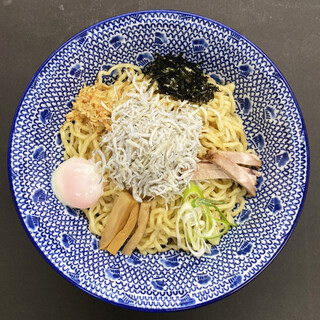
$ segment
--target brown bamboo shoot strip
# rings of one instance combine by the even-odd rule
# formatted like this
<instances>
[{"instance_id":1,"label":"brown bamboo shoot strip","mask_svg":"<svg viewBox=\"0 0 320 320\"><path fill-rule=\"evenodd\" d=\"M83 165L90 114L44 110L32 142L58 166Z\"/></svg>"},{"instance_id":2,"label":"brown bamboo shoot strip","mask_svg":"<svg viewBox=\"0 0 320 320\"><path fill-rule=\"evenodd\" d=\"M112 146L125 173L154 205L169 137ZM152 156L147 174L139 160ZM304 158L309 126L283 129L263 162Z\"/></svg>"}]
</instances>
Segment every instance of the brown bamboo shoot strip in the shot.
<instances>
[{"instance_id":1,"label":"brown bamboo shoot strip","mask_svg":"<svg viewBox=\"0 0 320 320\"><path fill-rule=\"evenodd\" d=\"M99 244L99 248L105 250L116 235L124 226L134 205L136 202L131 195L127 192L121 192L119 196L115 202L111 212L104 230L103 230Z\"/></svg>"},{"instance_id":2,"label":"brown bamboo shoot strip","mask_svg":"<svg viewBox=\"0 0 320 320\"><path fill-rule=\"evenodd\" d=\"M138 221L138 226L134 233L129 240L125 246L122 250L122 252L126 255L131 255L131 254L136 247L142 238L147 225L149 219L149 215L151 204L150 202L142 202L140 206Z\"/></svg>"},{"instance_id":3,"label":"brown bamboo shoot strip","mask_svg":"<svg viewBox=\"0 0 320 320\"><path fill-rule=\"evenodd\" d=\"M131 211L128 219L125 225L121 231L117 233L117 234L113 239L107 248L107 251L114 255L117 253L126 240L130 235L134 228L137 222L139 211L139 203L136 203L133 207Z\"/></svg>"}]
</instances>

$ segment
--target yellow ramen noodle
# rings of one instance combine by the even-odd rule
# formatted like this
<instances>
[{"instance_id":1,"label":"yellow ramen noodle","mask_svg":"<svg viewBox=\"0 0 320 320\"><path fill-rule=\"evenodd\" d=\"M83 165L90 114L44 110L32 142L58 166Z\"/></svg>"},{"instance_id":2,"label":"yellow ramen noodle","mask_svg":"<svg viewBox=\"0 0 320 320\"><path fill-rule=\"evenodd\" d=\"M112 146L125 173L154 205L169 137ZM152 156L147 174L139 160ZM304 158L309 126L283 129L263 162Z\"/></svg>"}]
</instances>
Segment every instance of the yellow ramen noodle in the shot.
<instances>
[{"instance_id":1,"label":"yellow ramen noodle","mask_svg":"<svg viewBox=\"0 0 320 320\"><path fill-rule=\"evenodd\" d=\"M114 67L107 72L103 71L98 74L98 78L93 86L85 86L80 92L74 103L72 111L66 116L66 120L60 131L61 137L65 150L64 156L66 160L74 155L90 159L94 156L97 161L101 160L98 154L92 153L100 148L101 134L107 130L111 130L111 122L110 117L113 108L129 99L126 95L127 92L136 90L138 92L139 85L144 81L149 80L141 71L139 67L127 64L121 64ZM215 94L213 99L198 109L203 121L202 132L200 136L201 147L197 156L202 157L209 150L235 151L252 153L252 150L247 150L247 143L241 118L235 112L235 102L233 96L234 84L220 85L216 84L213 79L209 78L210 82L214 83L219 89ZM169 203L167 207L164 199L159 197L152 200L150 216L144 235L137 248L143 254L161 252L171 249L178 249L177 245L176 224L177 212L181 204L181 197L177 195L174 200ZM216 179L205 181L197 182L205 197L214 200L223 200L224 204L219 205L219 208L229 221L233 223L233 218L241 212L244 206L246 190L230 179ZM100 236L103 230L116 198L120 191L113 181L108 180L108 174L105 172L104 193L96 205L84 211L89 221L89 230L94 234ZM102 78L117 70L118 77L113 85L109 86L103 83ZM161 99L161 104L170 108L175 108L177 101L170 97L163 95ZM180 231L182 242L182 249L188 251L184 238L181 224ZM218 213L213 210L212 213L216 219L220 219ZM214 245L218 243L220 239L215 239ZM135 81L132 80L135 74Z\"/></svg>"}]
</instances>

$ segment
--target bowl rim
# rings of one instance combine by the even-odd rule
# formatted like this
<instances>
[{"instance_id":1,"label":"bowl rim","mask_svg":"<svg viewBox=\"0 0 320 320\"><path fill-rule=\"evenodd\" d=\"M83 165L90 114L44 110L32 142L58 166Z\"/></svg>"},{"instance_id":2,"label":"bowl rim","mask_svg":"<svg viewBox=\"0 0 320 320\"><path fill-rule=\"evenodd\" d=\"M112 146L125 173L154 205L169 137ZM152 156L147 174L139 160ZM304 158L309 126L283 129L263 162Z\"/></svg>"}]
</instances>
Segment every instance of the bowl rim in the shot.
<instances>
[{"instance_id":1,"label":"bowl rim","mask_svg":"<svg viewBox=\"0 0 320 320\"><path fill-rule=\"evenodd\" d=\"M148 312L175 312L193 309L211 304L229 296L242 288L252 281L273 262L285 245L291 236L296 226L302 211L308 190L310 171L310 157L309 142L305 122L298 102L289 84L279 69L271 59L257 46L247 38L237 31L230 27L222 23L210 18L201 15L179 10L156 9L152 10L145 10L129 12L111 17L93 24L78 32L66 41L61 44L40 66L35 73L25 89L17 107L13 118L9 136L8 150L7 155L7 162L8 176L11 194L17 214L26 233L36 249L42 257L56 272L70 283L88 294L105 302L121 307L132 310ZM300 206L295 219L283 242L267 263L250 278L237 287L220 296L204 302L184 307L172 308L174 309L160 308L138 307L110 300L102 297L84 288L67 276L54 265L40 248L35 241L27 227L22 217L15 195L13 184L11 171L12 165L11 152L13 140L13 134L15 130L18 114L24 101L26 95L38 75L55 55L72 41L84 33L98 26L110 23L111 21L120 19L128 16L144 14L150 14L153 13L168 13L189 16L216 24L234 33L260 53L271 65L279 75L280 78L288 90L294 102L299 115L302 127L302 131L305 137L306 153L306 181Z\"/></svg>"}]
</instances>

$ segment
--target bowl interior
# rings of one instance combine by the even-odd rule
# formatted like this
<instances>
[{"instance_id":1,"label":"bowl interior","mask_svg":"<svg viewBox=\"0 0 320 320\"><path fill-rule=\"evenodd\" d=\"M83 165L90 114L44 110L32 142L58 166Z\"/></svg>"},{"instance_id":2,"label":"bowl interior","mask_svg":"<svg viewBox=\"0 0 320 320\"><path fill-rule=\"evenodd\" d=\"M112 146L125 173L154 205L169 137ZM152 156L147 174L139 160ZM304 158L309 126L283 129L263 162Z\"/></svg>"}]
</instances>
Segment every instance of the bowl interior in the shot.
<instances>
[{"instance_id":1,"label":"bowl interior","mask_svg":"<svg viewBox=\"0 0 320 320\"><path fill-rule=\"evenodd\" d=\"M20 103L12 129L9 151L9 172L13 194L20 218L33 242L42 254L57 271L78 287L99 298L122 306L146 310L178 310L197 306L217 300L238 289L256 276L273 258L285 243L295 224L304 198L308 173L308 154L305 129L298 105L285 80L273 63L257 48L245 38L229 28L211 20L186 13L163 11L155 11L128 14L104 21L81 32L58 49L41 67L29 85ZM224 236L218 246L213 246L210 254L198 259L182 252L171 251L161 254L142 256L136 253L128 258L119 253L115 257L98 250L98 239L88 231L88 223L84 215L61 205L53 194L50 181L52 173L63 158L63 150L58 132L66 114L71 108L71 103L84 83L92 84L98 72L120 62L128 62L144 67L152 61L156 52L163 54L184 52L187 59L196 62L202 62L203 69L220 83L234 82L237 110L243 120L250 146L256 150L263 162L263 177L259 178L257 196L248 200L244 209L237 220L239 226Z\"/></svg>"}]
</instances>

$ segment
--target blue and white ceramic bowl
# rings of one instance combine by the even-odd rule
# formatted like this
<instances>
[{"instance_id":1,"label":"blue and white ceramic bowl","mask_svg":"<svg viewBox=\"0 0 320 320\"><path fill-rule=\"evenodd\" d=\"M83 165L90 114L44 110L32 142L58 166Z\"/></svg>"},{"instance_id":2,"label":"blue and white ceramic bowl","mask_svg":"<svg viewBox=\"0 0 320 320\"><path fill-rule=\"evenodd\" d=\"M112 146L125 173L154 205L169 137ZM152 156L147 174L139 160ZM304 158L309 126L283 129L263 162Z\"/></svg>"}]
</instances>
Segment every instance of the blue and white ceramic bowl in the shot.
<instances>
[{"instance_id":1,"label":"blue and white ceramic bowl","mask_svg":"<svg viewBox=\"0 0 320 320\"><path fill-rule=\"evenodd\" d=\"M11 133L9 151L9 174L13 197L22 223L35 246L52 267L74 285L100 299L121 306L136 309L154 311L166 311L186 309L214 302L241 288L261 272L279 252L289 237L298 219L306 192L309 168L309 157L306 131L298 104L288 84L277 68L261 50L241 35L229 28L212 20L187 13L167 11L149 11L128 14L109 19L86 29L69 40L53 53L37 72L27 88L17 110ZM238 111L243 120L250 145L258 152L263 162L263 177L259 179L257 197L250 199L238 219L239 227L235 228L224 237L218 246L212 248L211 254L198 259L182 252L173 252L144 256L135 253L127 259L122 253L112 256L97 247L98 239L88 231L88 222L83 214L79 214L59 203L53 194L50 179L53 171L62 160L63 151L58 131L71 107L71 103L84 83L92 84L98 72L120 62L130 62L144 67L153 60L155 52L163 54L173 53L177 54L182 51L193 62L201 62L205 72L211 75L220 83L234 82L236 86L235 95Z\"/></svg>"}]
</instances>

